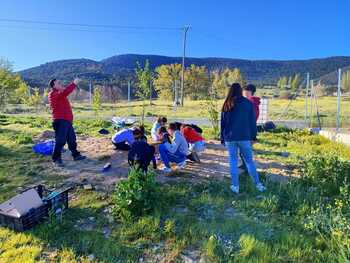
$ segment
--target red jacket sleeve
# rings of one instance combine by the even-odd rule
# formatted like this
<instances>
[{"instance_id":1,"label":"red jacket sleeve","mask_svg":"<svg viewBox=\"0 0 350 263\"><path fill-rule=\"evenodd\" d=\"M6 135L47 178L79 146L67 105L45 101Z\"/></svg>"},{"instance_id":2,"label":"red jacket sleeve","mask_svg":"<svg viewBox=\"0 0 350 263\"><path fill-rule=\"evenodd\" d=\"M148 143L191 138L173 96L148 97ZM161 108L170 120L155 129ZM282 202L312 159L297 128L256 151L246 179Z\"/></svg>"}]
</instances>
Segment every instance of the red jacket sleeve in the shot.
<instances>
[{"instance_id":1,"label":"red jacket sleeve","mask_svg":"<svg viewBox=\"0 0 350 263\"><path fill-rule=\"evenodd\" d=\"M73 92L76 87L76 86L73 82L67 86L66 87L63 91L60 92L58 91L52 93L51 96L53 99L57 99L61 97L66 97Z\"/></svg>"},{"instance_id":2,"label":"red jacket sleeve","mask_svg":"<svg viewBox=\"0 0 350 263\"><path fill-rule=\"evenodd\" d=\"M62 96L66 97L73 92L73 91L76 87L76 86L73 82L71 83L67 86L66 86L65 90L59 93Z\"/></svg>"}]
</instances>

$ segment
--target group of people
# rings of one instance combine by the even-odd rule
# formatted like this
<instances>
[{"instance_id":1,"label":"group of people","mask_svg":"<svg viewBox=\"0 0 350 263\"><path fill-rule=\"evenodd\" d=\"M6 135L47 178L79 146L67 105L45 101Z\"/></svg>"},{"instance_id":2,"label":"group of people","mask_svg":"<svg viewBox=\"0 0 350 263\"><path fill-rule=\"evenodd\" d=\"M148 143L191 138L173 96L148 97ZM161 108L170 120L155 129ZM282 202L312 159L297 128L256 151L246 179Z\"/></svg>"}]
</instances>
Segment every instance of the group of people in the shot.
<instances>
[{"instance_id":1,"label":"group of people","mask_svg":"<svg viewBox=\"0 0 350 263\"><path fill-rule=\"evenodd\" d=\"M112 138L112 142L117 150L129 151L128 158L129 164L132 165L138 164L145 172L152 161L154 170L157 168L157 160L162 161L164 165L162 170L167 173L172 171L171 167L171 163L175 163L178 169L185 168L187 158L188 159L195 162L200 162L198 154L199 153L205 150L205 143L204 139L201 135L202 130L197 125L174 122L167 125L167 118L161 115L152 126L151 133L152 143L148 144L145 134L145 130L143 126L137 127L126 128L116 132Z\"/></svg>"},{"instance_id":2,"label":"group of people","mask_svg":"<svg viewBox=\"0 0 350 263\"><path fill-rule=\"evenodd\" d=\"M157 161L162 161L164 165L163 171L167 173L172 171L170 163L174 163L180 169L185 167L187 159L196 162L200 162L199 153L205 150L205 141L201 134L202 130L197 125L174 122L167 124L167 118L161 115L153 125L151 131L152 143L147 142L144 127L136 127L126 128L117 132L112 138L112 142L117 150L128 151L128 160L130 165L137 166L144 171L148 171L148 166L152 163L155 170L157 166ZM231 189L233 193L239 194L238 158L241 157L244 165L258 191L266 191L259 178L253 158L252 144L256 141L257 131L257 126L256 122L259 116L259 109L260 99L254 96L256 89L254 85L250 84L243 87L238 83L233 83L230 87L222 108L221 117L221 143L225 145L228 150L231 176ZM53 128L55 132L55 145L52 156L53 163L57 166L64 166L61 156L62 149L67 142L74 161L85 160L85 156L81 155L77 149L76 136L72 124L74 116L67 96L74 91L81 79L76 79L66 87L61 84L59 80L53 79L49 83L51 90L49 94L49 102L51 107L53 120Z\"/></svg>"}]
</instances>

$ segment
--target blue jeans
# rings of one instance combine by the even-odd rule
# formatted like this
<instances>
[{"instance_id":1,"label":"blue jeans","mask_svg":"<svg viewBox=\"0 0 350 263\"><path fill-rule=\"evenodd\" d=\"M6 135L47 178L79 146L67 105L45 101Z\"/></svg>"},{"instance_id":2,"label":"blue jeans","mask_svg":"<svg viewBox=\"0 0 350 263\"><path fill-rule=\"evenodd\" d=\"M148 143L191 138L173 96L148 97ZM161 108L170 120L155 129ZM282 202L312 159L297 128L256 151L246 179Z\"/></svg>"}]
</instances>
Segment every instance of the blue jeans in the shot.
<instances>
[{"instance_id":1,"label":"blue jeans","mask_svg":"<svg viewBox=\"0 0 350 263\"><path fill-rule=\"evenodd\" d=\"M203 152L205 149L205 142L203 141L198 141L194 143L189 143L189 151L192 152Z\"/></svg>"},{"instance_id":2,"label":"blue jeans","mask_svg":"<svg viewBox=\"0 0 350 263\"><path fill-rule=\"evenodd\" d=\"M238 166L237 168L238 162L238 149L239 149L242 156L246 165L248 172L252 179L255 185L259 184L260 182L259 178L253 158L253 153L251 141L235 141L231 142L225 142L225 144L228 150L229 154L229 158L231 177L232 185L238 187L239 185Z\"/></svg>"},{"instance_id":3,"label":"blue jeans","mask_svg":"<svg viewBox=\"0 0 350 263\"><path fill-rule=\"evenodd\" d=\"M162 145L159 145L159 149L160 157L166 167L170 168L170 162L173 162L177 164L182 162L186 160L186 155L178 151L174 153L171 153L167 150L165 145L164 144L160 144Z\"/></svg>"}]
</instances>

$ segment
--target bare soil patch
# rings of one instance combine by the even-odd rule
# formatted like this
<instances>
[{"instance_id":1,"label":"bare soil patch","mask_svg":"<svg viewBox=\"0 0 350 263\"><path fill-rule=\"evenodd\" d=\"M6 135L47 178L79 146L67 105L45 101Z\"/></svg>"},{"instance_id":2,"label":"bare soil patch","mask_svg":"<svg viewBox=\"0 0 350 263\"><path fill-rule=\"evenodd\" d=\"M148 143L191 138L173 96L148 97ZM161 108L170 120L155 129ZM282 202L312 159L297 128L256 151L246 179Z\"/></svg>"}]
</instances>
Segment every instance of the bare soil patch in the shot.
<instances>
[{"instance_id":1,"label":"bare soil patch","mask_svg":"<svg viewBox=\"0 0 350 263\"><path fill-rule=\"evenodd\" d=\"M114 148L109 137L102 137L98 138L92 137L78 137L78 148L83 155L87 156L86 160L75 162L72 159L68 150L63 153L64 168L54 168L51 164L47 164L47 168L53 173L64 178L64 182L68 184L81 185L91 184L96 190L109 191L113 190L116 183L120 180L127 178L129 166L127 160L127 152L114 150ZM201 163L196 163L188 162L186 168L180 171L176 170L169 175L165 175L158 171L157 180L162 183L172 181L179 181L183 180L195 182L198 182L212 178L223 180L230 177L228 158L228 154L225 148L217 141L209 141L206 150L200 154ZM259 171L267 171L268 178L272 180L285 181L291 176L295 176L295 172L286 165L269 160L263 159L256 155L257 167ZM113 166L106 172L102 172L103 167L108 161ZM162 163L157 167L162 168Z\"/></svg>"}]
</instances>

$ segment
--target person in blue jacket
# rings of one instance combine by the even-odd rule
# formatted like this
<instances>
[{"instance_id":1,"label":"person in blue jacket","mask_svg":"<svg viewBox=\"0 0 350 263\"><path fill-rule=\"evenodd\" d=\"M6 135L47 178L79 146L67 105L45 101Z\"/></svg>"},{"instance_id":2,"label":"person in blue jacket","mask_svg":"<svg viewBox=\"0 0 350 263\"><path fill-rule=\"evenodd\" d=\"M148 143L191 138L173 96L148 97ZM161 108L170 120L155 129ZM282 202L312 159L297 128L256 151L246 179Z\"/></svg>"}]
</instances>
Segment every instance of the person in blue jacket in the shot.
<instances>
[{"instance_id":1,"label":"person in blue jacket","mask_svg":"<svg viewBox=\"0 0 350 263\"><path fill-rule=\"evenodd\" d=\"M232 192L238 194L239 190L238 161L238 150L240 151L245 161L249 175L250 175L258 191L262 192L266 190L266 189L260 181L253 158L252 144L256 141L257 132L256 119L254 108L251 102L242 95L242 89L239 83L233 83L230 88L222 108L221 119L221 142L225 145L228 150L230 167L231 179L232 182L231 187Z\"/></svg>"}]
</instances>

